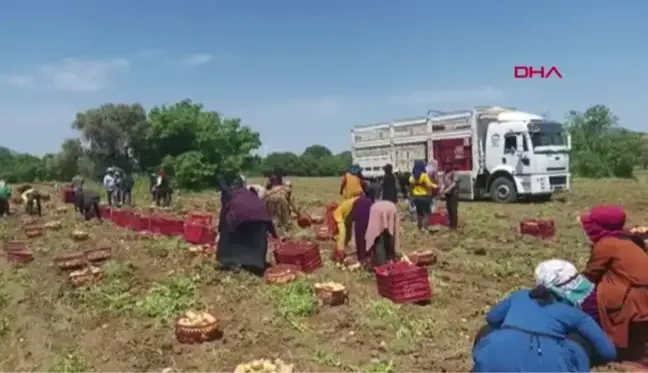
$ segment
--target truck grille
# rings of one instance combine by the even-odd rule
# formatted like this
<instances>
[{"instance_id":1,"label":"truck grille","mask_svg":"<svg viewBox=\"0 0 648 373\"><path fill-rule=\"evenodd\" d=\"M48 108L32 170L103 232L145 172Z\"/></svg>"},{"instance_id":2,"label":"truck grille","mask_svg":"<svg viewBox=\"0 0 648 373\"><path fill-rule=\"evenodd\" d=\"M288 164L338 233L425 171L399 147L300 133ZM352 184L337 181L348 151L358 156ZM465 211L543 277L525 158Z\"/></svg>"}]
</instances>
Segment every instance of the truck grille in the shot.
<instances>
[{"instance_id":1,"label":"truck grille","mask_svg":"<svg viewBox=\"0 0 648 373\"><path fill-rule=\"evenodd\" d=\"M565 171L566 169L566 167L547 167L547 171L550 172Z\"/></svg>"},{"instance_id":2,"label":"truck grille","mask_svg":"<svg viewBox=\"0 0 648 373\"><path fill-rule=\"evenodd\" d=\"M549 182L551 186L556 185L566 185L567 183L567 176L550 176L549 178Z\"/></svg>"}]
</instances>

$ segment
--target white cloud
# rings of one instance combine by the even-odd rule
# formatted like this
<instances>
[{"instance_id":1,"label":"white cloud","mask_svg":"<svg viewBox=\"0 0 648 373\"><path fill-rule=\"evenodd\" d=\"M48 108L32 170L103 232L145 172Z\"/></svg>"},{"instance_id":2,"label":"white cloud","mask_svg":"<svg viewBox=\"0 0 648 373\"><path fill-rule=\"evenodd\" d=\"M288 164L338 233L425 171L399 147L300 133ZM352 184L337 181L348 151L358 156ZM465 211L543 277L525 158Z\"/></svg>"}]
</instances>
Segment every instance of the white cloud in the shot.
<instances>
[{"instance_id":1,"label":"white cloud","mask_svg":"<svg viewBox=\"0 0 648 373\"><path fill-rule=\"evenodd\" d=\"M179 59L179 63L186 67L193 67L205 64L213 60L213 56L210 54L202 53L193 54L187 55Z\"/></svg>"},{"instance_id":2,"label":"white cloud","mask_svg":"<svg viewBox=\"0 0 648 373\"><path fill-rule=\"evenodd\" d=\"M70 58L60 61L59 63L39 66L33 73L25 74L12 74L4 76L2 80L6 83L29 88L61 91L82 92L92 92L102 90L110 84L110 80L114 75L127 69L130 67L130 61L122 58L90 60L83 60Z\"/></svg>"},{"instance_id":3,"label":"white cloud","mask_svg":"<svg viewBox=\"0 0 648 373\"><path fill-rule=\"evenodd\" d=\"M424 90L408 92L400 95L396 95L387 97L387 102L391 104L402 105L411 105L416 106L434 103L482 103L487 104L493 101L501 99L504 95L502 91L491 87L484 87L473 89L445 90Z\"/></svg>"}]
</instances>

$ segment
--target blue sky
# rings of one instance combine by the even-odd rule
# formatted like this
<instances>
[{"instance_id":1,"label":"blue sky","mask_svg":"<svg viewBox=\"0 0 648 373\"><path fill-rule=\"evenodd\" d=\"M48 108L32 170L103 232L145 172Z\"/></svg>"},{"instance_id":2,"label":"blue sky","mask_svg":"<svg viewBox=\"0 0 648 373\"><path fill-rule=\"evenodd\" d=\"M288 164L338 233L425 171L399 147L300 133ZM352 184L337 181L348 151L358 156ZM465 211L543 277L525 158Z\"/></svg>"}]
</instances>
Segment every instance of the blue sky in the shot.
<instances>
[{"instance_id":1,"label":"blue sky","mask_svg":"<svg viewBox=\"0 0 648 373\"><path fill-rule=\"evenodd\" d=\"M648 113L644 110L648 97L648 21L648 1L522 1L346 0L309 1L285 0L266 1L74 0L49 1L5 0L0 3L0 131L0 143L16 150L43 153L56 151L62 139L77 135L69 126L77 111L109 102L140 102L148 107L189 97L228 116L240 117L248 125L260 132L266 151L301 150L309 144L322 143L337 151L349 148L349 129L355 125L422 115L430 108L444 110L466 108L478 104L506 105L537 113L549 112L553 119L562 119L569 109L582 110L596 103L608 104L628 128L648 131ZM513 74L514 65L558 66L564 79L515 80Z\"/></svg>"}]
</instances>

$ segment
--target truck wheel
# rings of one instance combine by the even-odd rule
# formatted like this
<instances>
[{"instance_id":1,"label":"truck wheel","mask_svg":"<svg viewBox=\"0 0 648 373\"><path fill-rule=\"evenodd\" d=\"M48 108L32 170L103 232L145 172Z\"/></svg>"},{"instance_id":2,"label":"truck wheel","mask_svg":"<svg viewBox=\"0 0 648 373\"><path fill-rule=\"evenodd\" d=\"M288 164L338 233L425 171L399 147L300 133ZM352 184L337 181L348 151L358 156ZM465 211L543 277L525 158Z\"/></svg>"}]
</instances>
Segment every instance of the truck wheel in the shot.
<instances>
[{"instance_id":1,"label":"truck wheel","mask_svg":"<svg viewBox=\"0 0 648 373\"><path fill-rule=\"evenodd\" d=\"M509 179L505 177L499 177L491 184L490 191L490 196L492 201L500 203L512 203L517 201L517 191L514 183Z\"/></svg>"}]
</instances>

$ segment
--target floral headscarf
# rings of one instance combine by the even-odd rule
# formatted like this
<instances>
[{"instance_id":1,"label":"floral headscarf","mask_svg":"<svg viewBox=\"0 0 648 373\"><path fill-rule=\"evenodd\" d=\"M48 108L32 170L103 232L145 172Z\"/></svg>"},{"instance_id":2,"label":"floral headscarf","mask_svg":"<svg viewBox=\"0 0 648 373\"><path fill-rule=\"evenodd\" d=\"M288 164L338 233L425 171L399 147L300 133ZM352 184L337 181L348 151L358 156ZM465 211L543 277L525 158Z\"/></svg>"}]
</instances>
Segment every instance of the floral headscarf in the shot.
<instances>
[{"instance_id":1,"label":"floral headscarf","mask_svg":"<svg viewBox=\"0 0 648 373\"><path fill-rule=\"evenodd\" d=\"M574 265L570 262L560 259L552 259L540 263L535 270L535 274L536 284L544 287L561 299L568 302L572 305L580 307L587 297L594 291L595 287L589 280L579 273Z\"/></svg>"}]
</instances>

